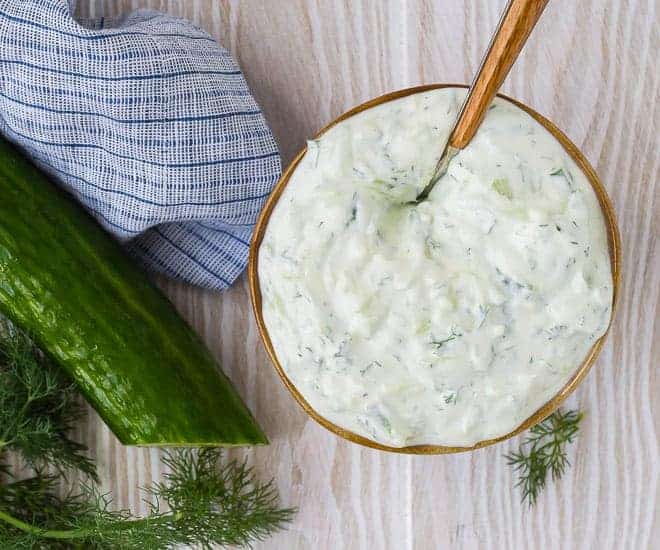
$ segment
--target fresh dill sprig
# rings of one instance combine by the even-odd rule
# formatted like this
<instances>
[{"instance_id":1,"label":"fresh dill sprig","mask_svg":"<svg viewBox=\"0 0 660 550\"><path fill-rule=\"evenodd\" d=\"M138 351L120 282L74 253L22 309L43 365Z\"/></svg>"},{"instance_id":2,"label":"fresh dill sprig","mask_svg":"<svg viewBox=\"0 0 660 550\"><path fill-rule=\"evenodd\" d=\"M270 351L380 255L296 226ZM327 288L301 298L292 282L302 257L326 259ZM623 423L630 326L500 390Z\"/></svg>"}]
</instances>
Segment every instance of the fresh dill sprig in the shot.
<instances>
[{"instance_id":1,"label":"fresh dill sprig","mask_svg":"<svg viewBox=\"0 0 660 550\"><path fill-rule=\"evenodd\" d=\"M570 410L565 412L560 409L556 411L543 421L531 428L526 438L518 451L504 455L508 462L518 473L518 480L516 486L521 488L522 501L527 503L530 507L534 505L540 493L546 485L549 471L553 480L559 479L570 464L565 446L573 441L578 431L583 414L577 410Z\"/></svg>"},{"instance_id":2,"label":"fresh dill sprig","mask_svg":"<svg viewBox=\"0 0 660 550\"><path fill-rule=\"evenodd\" d=\"M11 483L0 488L0 536L6 549L36 548L81 548L112 550L168 549L183 544L209 549L217 545L248 546L280 529L291 520L294 510L278 508L277 493L272 481L265 483L259 482L245 463L232 462L221 464L221 450L205 449L199 451L181 450L166 454L163 462L171 469L164 482L156 484L145 492L152 502L149 516L134 519L127 511L111 511L111 500L91 483L84 483L80 493L56 497L57 478L43 475Z\"/></svg>"},{"instance_id":3,"label":"fresh dill sprig","mask_svg":"<svg viewBox=\"0 0 660 550\"><path fill-rule=\"evenodd\" d=\"M28 336L3 321L0 327L0 538L3 550L57 550L61 549L136 550L170 549L182 544L208 549L220 545L248 546L282 528L292 519L294 509L279 508L277 491L272 481L260 482L245 463L223 461L221 451L216 449L180 450L166 453L162 460L168 471L163 481L145 489L145 497L150 504L150 513L145 517L134 517L127 511L114 511L109 496L98 492L94 463L85 455L86 447L67 438L67 432L82 415L75 387L59 369L37 350ZM28 479L15 479L5 459L9 451L20 455L35 474ZM68 470L76 470L86 477L78 489L62 496L59 492Z\"/></svg>"},{"instance_id":4,"label":"fresh dill sprig","mask_svg":"<svg viewBox=\"0 0 660 550\"><path fill-rule=\"evenodd\" d=\"M10 484L0 492L0 521L4 521L3 548L79 548L136 550L168 549L183 544L209 549L217 545L249 546L253 542L264 539L290 521L294 511L277 507L277 492L272 481L265 483L257 481L251 470L244 463L232 462L221 464L221 450L203 449L198 452L191 450L179 450L166 454L163 461L170 469L163 482L143 491L152 503L149 516L134 519L127 511L111 511L111 500L91 484L83 484L81 493L60 498L54 495L56 479L39 477ZM28 540L33 546L24 546Z\"/></svg>"},{"instance_id":5,"label":"fresh dill sprig","mask_svg":"<svg viewBox=\"0 0 660 550\"><path fill-rule=\"evenodd\" d=\"M8 549L55 550L73 548L67 541L42 539L38 534L40 529L46 529L67 523L80 514L85 505L80 495L68 494L61 498L58 494L60 480L57 476L38 472L34 477L14 481L0 485L0 539L3 543L3 547ZM15 528L14 523L25 525L25 529Z\"/></svg>"},{"instance_id":6,"label":"fresh dill sprig","mask_svg":"<svg viewBox=\"0 0 660 550\"><path fill-rule=\"evenodd\" d=\"M67 434L82 416L83 412L75 385L62 370L39 351L25 333L15 328L7 320L0 320L0 451L14 451L20 453L27 465L37 469L53 467L63 474L68 468L74 468L95 479L96 475L94 464L85 454L85 447L71 440Z\"/></svg>"}]
</instances>

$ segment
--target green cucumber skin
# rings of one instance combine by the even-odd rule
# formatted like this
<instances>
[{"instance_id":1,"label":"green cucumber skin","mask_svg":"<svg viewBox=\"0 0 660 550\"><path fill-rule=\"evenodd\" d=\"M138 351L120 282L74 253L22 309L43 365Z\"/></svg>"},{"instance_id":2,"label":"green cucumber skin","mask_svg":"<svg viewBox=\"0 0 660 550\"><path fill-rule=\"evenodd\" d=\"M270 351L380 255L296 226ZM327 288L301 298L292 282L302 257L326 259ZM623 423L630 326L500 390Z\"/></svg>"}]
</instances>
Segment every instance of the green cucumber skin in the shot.
<instances>
[{"instance_id":1,"label":"green cucumber skin","mask_svg":"<svg viewBox=\"0 0 660 550\"><path fill-rule=\"evenodd\" d=\"M129 445L206 446L266 444L267 439L228 380L220 371L208 350L167 299L129 259L119 245L77 204L7 142L0 138L0 311L31 334L39 346L50 355L76 380L82 392L122 443Z\"/></svg>"}]
</instances>

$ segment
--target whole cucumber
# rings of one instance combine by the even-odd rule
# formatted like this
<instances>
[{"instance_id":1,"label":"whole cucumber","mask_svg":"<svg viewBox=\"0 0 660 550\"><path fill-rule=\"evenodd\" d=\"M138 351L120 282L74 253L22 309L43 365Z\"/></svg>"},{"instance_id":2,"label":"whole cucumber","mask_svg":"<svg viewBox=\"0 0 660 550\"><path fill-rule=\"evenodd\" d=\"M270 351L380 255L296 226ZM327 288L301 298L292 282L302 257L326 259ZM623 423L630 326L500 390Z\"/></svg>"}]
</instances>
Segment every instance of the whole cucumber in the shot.
<instances>
[{"instance_id":1,"label":"whole cucumber","mask_svg":"<svg viewBox=\"0 0 660 550\"><path fill-rule=\"evenodd\" d=\"M206 446L264 444L267 440L227 378L221 372L208 350L167 299L126 255L120 246L69 196L61 190L5 140L0 138L0 312L30 333L36 343L74 378L85 396L122 443L131 445Z\"/></svg>"}]
</instances>

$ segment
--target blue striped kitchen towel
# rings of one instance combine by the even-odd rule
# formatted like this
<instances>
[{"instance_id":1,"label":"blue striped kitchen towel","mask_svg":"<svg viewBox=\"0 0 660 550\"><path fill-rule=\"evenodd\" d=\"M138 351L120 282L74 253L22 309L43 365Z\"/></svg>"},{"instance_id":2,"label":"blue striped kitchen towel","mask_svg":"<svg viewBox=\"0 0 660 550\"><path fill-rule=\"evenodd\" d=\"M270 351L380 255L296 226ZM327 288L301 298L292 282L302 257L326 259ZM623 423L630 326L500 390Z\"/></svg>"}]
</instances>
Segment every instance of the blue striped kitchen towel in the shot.
<instances>
[{"instance_id":1,"label":"blue striped kitchen towel","mask_svg":"<svg viewBox=\"0 0 660 550\"><path fill-rule=\"evenodd\" d=\"M151 11L139 11L115 21L102 20L81 24L72 17L74 7L69 0L0 0L0 131L77 198L127 249L149 268L197 285L222 290L231 284L245 268L250 237L256 218L281 171L278 148L235 60L206 33L187 21Z\"/></svg>"}]
</instances>

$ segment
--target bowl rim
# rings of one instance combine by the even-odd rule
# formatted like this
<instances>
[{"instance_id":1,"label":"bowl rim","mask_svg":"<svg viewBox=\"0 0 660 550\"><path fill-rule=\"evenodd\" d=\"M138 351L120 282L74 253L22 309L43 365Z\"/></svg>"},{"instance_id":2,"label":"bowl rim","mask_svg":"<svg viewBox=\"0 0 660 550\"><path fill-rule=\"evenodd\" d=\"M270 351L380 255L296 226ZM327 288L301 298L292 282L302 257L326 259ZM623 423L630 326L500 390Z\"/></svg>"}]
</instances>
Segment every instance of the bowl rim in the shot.
<instances>
[{"instance_id":1,"label":"bowl rim","mask_svg":"<svg viewBox=\"0 0 660 550\"><path fill-rule=\"evenodd\" d=\"M481 441L471 446L450 446L423 444L401 447L395 447L382 444L343 428L326 419L311 406L288 377L278 359L271 341L263 318L261 293L258 272L259 249L273 211L291 177L307 150L306 145L290 163L275 186L259 216L251 241L248 266L248 279L252 305L259 333L268 355L280 378L293 397L309 416L322 426L340 437L369 448L403 454L422 455L445 454L472 451L507 440L537 424L557 409L582 381L599 355L613 322L620 289L621 265L621 241L614 209L606 190L592 167L582 153L554 123L523 103L503 94L496 95L520 108L537 121L556 138L585 175L595 192L605 220L612 272L613 290L612 310L607 330L593 345L583 362L576 368L574 374L556 394L533 413L516 428L505 435ZM317 139L337 124L370 108L411 95L444 88L468 88L466 84L441 83L410 87L385 94L358 105L342 114L320 130L313 138Z\"/></svg>"}]
</instances>

